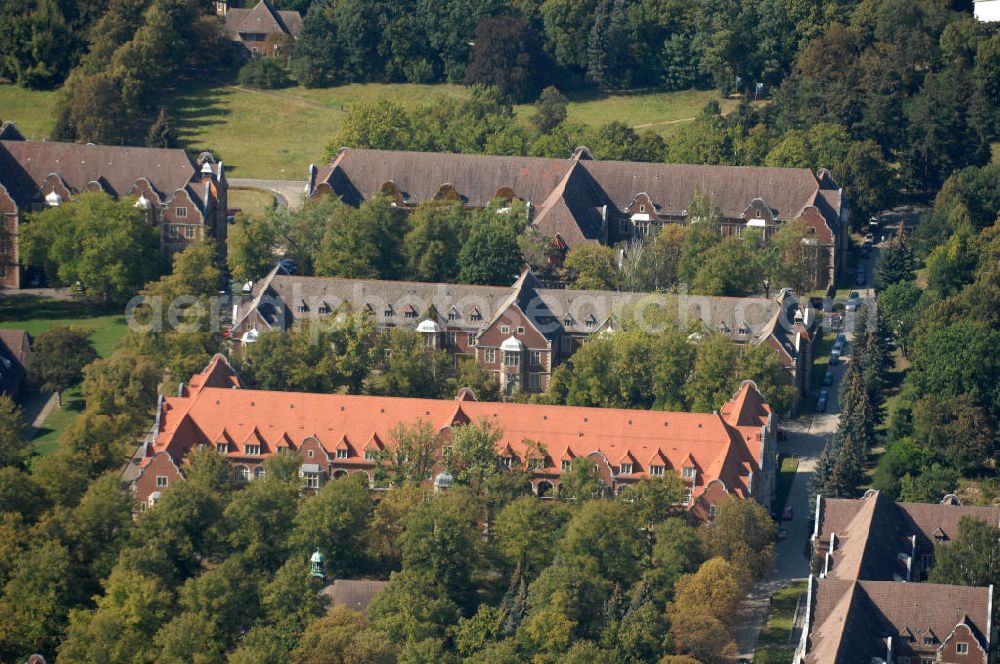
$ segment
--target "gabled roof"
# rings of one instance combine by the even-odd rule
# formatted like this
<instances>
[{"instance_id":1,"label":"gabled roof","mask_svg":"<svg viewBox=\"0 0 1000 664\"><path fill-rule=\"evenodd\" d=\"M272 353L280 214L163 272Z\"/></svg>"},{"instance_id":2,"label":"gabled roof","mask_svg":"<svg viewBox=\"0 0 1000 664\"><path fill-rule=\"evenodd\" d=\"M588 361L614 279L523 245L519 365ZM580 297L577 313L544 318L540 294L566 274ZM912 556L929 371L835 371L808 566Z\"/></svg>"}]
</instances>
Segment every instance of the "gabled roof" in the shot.
<instances>
[{"instance_id":1,"label":"gabled roof","mask_svg":"<svg viewBox=\"0 0 1000 664\"><path fill-rule=\"evenodd\" d=\"M530 202L537 210L533 223L544 234L551 237L557 234L568 244L606 239L607 221L623 212L640 192L656 202L659 214L681 219L698 190L717 199L723 217L739 220L750 202L758 199L782 221L800 216L808 206L815 206L832 229L837 226L842 204L840 190L826 172L820 180L808 169L621 162L592 160L584 149L565 159L451 154L343 148L331 163L316 170L311 180L310 194L325 186L353 206L383 190L386 183L391 183L405 205L412 206L435 197L445 183L452 185L466 206L483 208L502 190L511 190L518 199Z\"/></svg>"},{"instance_id":2,"label":"gabled roof","mask_svg":"<svg viewBox=\"0 0 1000 664\"><path fill-rule=\"evenodd\" d=\"M194 164L184 150L139 147L14 140L0 140L0 181L21 206L34 199L50 174L57 174L72 192L86 191L88 183L103 179L104 185L123 197L131 192L137 179L144 177L160 191L170 193L186 187L190 181L199 179Z\"/></svg>"},{"instance_id":3,"label":"gabled roof","mask_svg":"<svg viewBox=\"0 0 1000 664\"><path fill-rule=\"evenodd\" d=\"M896 642L902 634L915 634L920 646L923 634L929 632L936 637L936 647L959 625L967 625L981 647L987 650L991 607L990 588L884 581L826 579L810 579L813 586L811 623L805 660L806 664L854 664L872 662L874 657L885 658L887 651L886 638L892 637Z\"/></svg>"},{"instance_id":4,"label":"gabled roof","mask_svg":"<svg viewBox=\"0 0 1000 664\"><path fill-rule=\"evenodd\" d=\"M334 394L291 393L202 386L179 397L164 397L159 418L160 430L150 452L167 450L179 461L198 443L214 443L203 432L226 430L234 440L246 440L251 434L272 452L287 435L297 447L310 436L336 443L336 448L351 447L350 441L381 441L390 447L393 443L392 429L397 425L427 421L438 430L451 426L457 419L485 420L495 425L502 434L496 445L499 453L526 459L532 454L526 441L537 441L550 450L565 450L561 459L598 454L613 460L629 456L637 460L656 459L656 464L676 468L687 462L706 470L698 476L697 487L717 479L739 495L746 495L749 488L739 483L746 464L759 464L737 431L715 413L666 413L657 411L591 408L529 404L399 398ZM648 474L648 469L633 468L633 475Z\"/></svg>"},{"instance_id":5,"label":"gabled roof","mask_svg":"<svg viewBox=\"0 0 1000 664\"><path fill-rule=\"evenodd\" d=\"M19 390L22 382L30 370L31 358L31 344L30 337L25 330L7 329L0 329L0 394L7 393L13 393Z\"/></svg>"},{"instance_id":6,"label":"gabled roof","mask_svg":"<svg viewBox=\"0 0 1000 664\"><path fill-rule=\"evenodd\" d=\"M820 498L818 536L821 541L829 542L832 533L836 535L829 577L844 579L892 580L896 575L905 578L905 567L900 565L898 553L912 554L911 537L916 536L921 549L929 552L939 538L952 539L957 538L960 519L967 517L981 520L993 526L1000 526L1000 507L979 507L943 504L897 503L883 493L874 491L862 499L842 499Z\"/></svg>"},{"instance_id":7,"label":"gabled roof","mask_svg":"<svg viewBox=\"0 0 1000 664\"><path fill-rule=\"evenodd\" d=\"M225 18L224 29L230 36L235 37L242 33L261 34L282 33L296 39L301 31L302 23L301 15L297 11L277 10L272 6L268 0L261 0L251 9L232 8L228 10Z\"/></svg>"}]
</instances>

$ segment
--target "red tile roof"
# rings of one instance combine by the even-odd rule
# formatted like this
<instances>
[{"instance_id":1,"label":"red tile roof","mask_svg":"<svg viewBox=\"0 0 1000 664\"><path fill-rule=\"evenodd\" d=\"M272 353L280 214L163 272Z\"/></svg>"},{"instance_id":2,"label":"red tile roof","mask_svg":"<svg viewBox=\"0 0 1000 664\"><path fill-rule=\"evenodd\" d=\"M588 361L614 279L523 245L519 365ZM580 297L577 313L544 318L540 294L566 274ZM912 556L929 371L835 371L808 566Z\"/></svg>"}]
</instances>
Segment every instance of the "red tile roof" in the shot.
<instances>
[{"instance_id":1,"label":"red tile roof","mask_svg":"<svg viewBox=\"0 0 1000 664\"><path fill-rule=\"evenodd\" d=\"M747 471L760 469L760 445L746 443L769 422L770 408L746 392L757 392L752 382L745 382L726 410L736 416L733 403L753 404L754 418L736 418L734 426L718 413L688 413L465 401L456 408L456 401L387 397L262 391L211 386L229 365L216 357L203 374L193 377L184 396L163 398L159 420L159 431L149 454L166 450L179 462L197 444L213 445L225 439L246 440L250 435L261 436L263 457L289 442L297 449L307 437L314 436L336 463L336 449L349 440L350 458L339 460L355 466L374 465L364 458L363 449L374 439L377 445L392 445L391 431L396 424L426 421L441 430L459 421L486 419L502 431L497 451L509 449L522 461L527 457L526 440L537 440L562 459L601 453L613 464L627 454L636 460L631 477L649 476L649 465L660 457L674 470L690 459L701 469L695 488L696 498L712 480L722 480L729 491L744 497L752 493ZM229 446L230 456L240 456L241 452Z\"/></svg>"}]
</instances>

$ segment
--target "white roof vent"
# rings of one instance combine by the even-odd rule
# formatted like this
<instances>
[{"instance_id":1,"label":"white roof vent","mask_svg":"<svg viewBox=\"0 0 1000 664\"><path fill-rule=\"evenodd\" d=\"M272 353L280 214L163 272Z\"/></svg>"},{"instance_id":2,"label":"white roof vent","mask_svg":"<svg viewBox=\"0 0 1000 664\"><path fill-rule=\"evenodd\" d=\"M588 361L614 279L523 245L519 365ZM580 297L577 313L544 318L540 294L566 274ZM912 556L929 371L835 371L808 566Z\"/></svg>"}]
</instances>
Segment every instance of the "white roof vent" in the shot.
<instances>
[{"instance_id":1,"label":"white roof vent","mask_svg":"<svg viewBox=\"0 0 1000 664\"><path fill-rule=\"evenodd\" d=\"M54 190L44 197L47 205L54 207L56 206L60 206L64 199L57 193Z\"/></svg>"},{"instance_id":2,"label":"white roof vent","mask_svg":"<svg viewBox=\"0 0 1000 664\"><path fill-rule=\"evenodd\" d=\"M134 207L139 208L147 209L149 207L150 203L148 199L146 199L144 195L140 195L140 196L136 202Z\"/></svg>"},{"instance_id":3,"label":"white roof vent","mask_svg":"<svg viewBox=\"0 0 1000 664\"><path fill-rule=\"evenodd\" d=\"M502 342L501 346L501 350L507 352L518 352L523 351L525 345L512 335Z\"/></svg>"},{"instance_id":4,"label":"white roof vent","mask_svg":"<svg viewBox=\"0 0 1000 664\"><path fill-rule=\"evenodd\" d=\"M419 323L416 329L418 333L441 333L441 327L434 320L426 319Z\"/></svg>"}]
</instances>

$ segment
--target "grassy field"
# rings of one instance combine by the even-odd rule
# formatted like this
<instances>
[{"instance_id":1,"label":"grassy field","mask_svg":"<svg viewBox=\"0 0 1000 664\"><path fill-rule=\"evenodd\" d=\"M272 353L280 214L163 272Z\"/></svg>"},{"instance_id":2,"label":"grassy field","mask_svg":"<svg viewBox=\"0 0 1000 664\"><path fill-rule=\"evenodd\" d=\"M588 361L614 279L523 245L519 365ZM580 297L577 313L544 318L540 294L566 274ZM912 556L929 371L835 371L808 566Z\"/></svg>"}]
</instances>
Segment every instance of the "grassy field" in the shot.
<instances>
[{"instance_id":1,"label":"grassy field","mask_svg":"<svg viewBox=\"0 0 1000 664\"><path fill-rule=\"evenodd\" d=\"M110 355L124 337L127 329L122 312L79 301L54 300L22 295L0 297L0 328L26 329L33 337L49 328L62 325L85 327L93 330L91 338L98 353L103 357ZM72 388L62 394L62 407L55 409L35 432L32 441L35 451L43 456L57 449L59 436L75 419L84 406L78 388Z\"/></svg>"},{"instance_id":2,"label":"grassy field","mask_svg":"<svg viewBox=\"0 0 1000 664\"><path fill-rule=\"evenodd\" d=\"M721 99L717 91L688 90L679 92L644 91L617 95L592 95L571 97L568 109L568 120L593 126L597 126L614 120L619 120L639 130L647 129L660 133L670 133L678 125L694 119L707 103L713 99L719 101L724 114L737 107L737 100ZM530 105L518 107L519 115L530 112Z\"/></svg>"},{"instance_id":3,"label":"grassy field","mask_svg":"<svg viewBox=\"0 0 1000 664\"><path fill-rule=\"evenodd\" d=\"M261 189L246 187L230 187L228 191L228 202L230 208L239 208L246 215L254 219L258 219L275 206L275 198L271 192Z\"/></svg>"},{"instance_id":4,"label":"grassy field","mask_svg":"<svg viewBox=\"0 0 1000 664\"><path fill-rule=\"evenodd\" d=\"M109 356L124 337L127 330L123 315L119 309L109 309L86 302L74 300L56 300L30 296L0 296L0 328L24 329L34 336L51 327L64 325L84 327L93 330L91 338L98 353L103 357Z\"/></svg>"},{"instance_id":5,"label":"grassy field","mask_svg":"<svg viewBox=\"0 0 1000 664\"><path fill-rule=\"evenodd\" d=\"M168 104L181 143L197 150L209 149L223 158L231 177L289 179L305 179L309 163L321 163L325 146L339 128L345 113L355 104L392 98L408 108L444 99L465 99L468 90L460 85L374 84L354 84L321 89L294 87L270 91L253 90L234 85L232 75L189 83ZM613 95L588 94L571 97L568 110L569 120L595 126L617 119L640 130L648 129L667 135L679 130L712 99L719 100L724 112L731 110L738 102L720 99L717 92L692 90L677 92L640 91ZM47 138L53 124L52 109L56 93L27 91L12 85L1 85L0 90L0 119L13 120L28 138ZM530 104L515 107L520 118L531 113Z\"/></svg>"},{"instance_id":6,"label":"grassy field","mask_svg":"<svg viewBox=\"0 0 1000 664\"><path fill-rule=\"evenodd\" d=\"M55 91L32 91L13 85L5 84L0 86L0 121L14 121L20 132L30 140L38 140L47 139L54 124L54 118L53 109L56 97Z\"/></svg>"},{"instance_id":7,"label":"grassy field","mask_svg":"<svg viewBox=\"0 0 1000 664\"><path fill-rule=\"evenodd\" d=\"M789 642L796 606L800 595L806 592L806 581L801 581L784 587L774 594L768 618L766 623L760 634L754 660L754 664L769 664L786 663L790 661L797 644Z\"/></svg>"}]
</instances>

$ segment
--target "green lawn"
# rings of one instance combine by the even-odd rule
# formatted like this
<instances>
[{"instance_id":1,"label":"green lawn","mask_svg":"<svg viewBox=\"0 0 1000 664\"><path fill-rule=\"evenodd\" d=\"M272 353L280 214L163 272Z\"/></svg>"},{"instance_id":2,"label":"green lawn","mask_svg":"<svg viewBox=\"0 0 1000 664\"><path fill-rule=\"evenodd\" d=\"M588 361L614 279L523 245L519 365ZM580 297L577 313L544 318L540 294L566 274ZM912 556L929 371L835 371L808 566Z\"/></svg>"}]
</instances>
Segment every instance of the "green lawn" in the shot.
<instances>
[{"instance_id":1,"label":"green lawn","mask_svg":"<svg viewBox=\"0 0 1000 664\"><path fill-rule=\"evenodd\" d=\"M24 329L34 336L51 327L63 325L85 327L94 330L91 338L98 353L103 357L107 357L123 339L127 330L122 311L117 308L111 309L88 302L75 300L56 300L24 295L10 296L2 295L0 299L0 328Z\"/></svg>"},{"instance_id":2,"label":"green lawn","mask_svg":"<svg viewBox=\"0 0 1000 664\"><path fill-rule=\"evenodd\" d=\"M772 603L767 621L759 636L757 648L754 659L755 664L785 664L790 661L797 644L789 642L795 610L799 597L806 592L806 582L802 581L783 587L772 598Z\"/></svg>"},{"instance_id":3,"label":"green lawn","mask_svg":"<svg viewBox=\"0 0 1000 664\"><path fill-rule=\"evenodd\" d=\"M245 187L230 187L228 191L228 202L230 208L239 208L244 214L253 219L258 219L275 206L275 198L271 192L261 189Z\"/></svg>"},{"instance_id":4,"label":"green lawn","mask_svg":"<svg viewBox=\"0 0 1000 664\"><path fill-rule=\"evenodd\" d=\"M169 103L178 136L185 146L198 150L211 150L223 159L232 178L306 179L308 164L322 162L324 149L339 127L346 112L355 104L390 98L410 107L443 99L465 99L468 90L460 85L374 84L353 84L321 89L294 87L270 91L249 89L234 85L233 74L221 74L214 78L187 83ZM640 130L649 129L665 135L681 130L712 99L719 100L724 113L736 107L737 101L720 99L716 91L661 92L646 90L614 95L592 94L571 96L568 112L569 120L595 126L618 119ZM28 138L47 139L52 127L55 93L27 91L14 85L0 85L0 120L13 120ZM515 107L520 118L530 113L531 104Z\"/></svg>"},{"instance_id":5,"label":"green lawn","mask_svg":"<svg viewBox=\"0 0 1000 664\"><path fill-rule=\"evenodd\" d=\"M729 112L739 104L736 100L721 99L717 91L707 91L691 90L675 92L663 92L652 90L645 90L629 93L609 95L593 94L571 96L568 108L568 120L593 126L597 126L614 120L619 120L639 130L647 129L660 133L670 133L680 124L693 120L710 100L719 100L723 113ZM531 113L531 104L517 107L519 117Z\"/></svg>"},{"instance_id":6,"label":"green lawn","mask_svg":"<svg viewBox=\"0 0 1000 664\"><path fill-rule=\"evenodd\" d=\"M797 471L799 460L797 457L783 456L781 460L779 473L776 482L775 493L772 505L772 511L776 514L780 514L784 507Z\"/></svg>"},{"instance_id":7,"label":"green lawn","mask_svg":"<svg viewBox=\"0 0 1000 664\"><path fill-rule=\"evenodd\" d=\"M124 337L127 330L123 314L118 310L113 310L82 301L51 300L34 296L0 296L0 328L26 329L33 337L54 326L67 325L90 328L93 332L91 337L98 353L103 357L110 355ZM84 406L77 387L63 393L62 407L53 411L33 436L34 450L43 456L57 449L59 436L75 419Z\"/></svg>"},{"instance_id":8,"label":"green lawn","mask_svg":"<svg viewBox=\"0 0 1000 664\"><path fill-rule=\"evenodd\" d=\"M20 132L30 140L38 140L47 139L54 124L54 116L53 109L56 97L55 91L30 91L15 85L3 84L0 88L0 121L14 121Z\"/></svg>"},{"instance_id":9,"label":"green lawn","mask_svg":"<svg viewBox=\"0 0 1000 664\"><path fill-rule=\"evenodd\" d=\"M991 145L992 148L993 162L1000 163L1000 142L996 142Z\"/></svg>"},{"instance_id":10,"label":"green lawn","mask_svg":"<svg viewBox=\"0 0 1000 664\"><path fill-rule=\"evenodd\" d=\"M62 394L62 407L54 410L46 419L42 426L36 430L32 439L32 444L35 452L41 456L45 456L55 451L58 447L59 438L63 432L76 418L84 408L84 403L80 395L79 387L73 387Z\"/></svg>"},{"instance_id":11,"label":"green lawn","mask_svg":"<svg viewBox=\"0 0 1000 664\"><path fill-rule=\"evenodd\" d=\"M174 98L170 108L180 140L191 147L210 150L225 161L231 177L307 180L309 163L322 163L324 149L338 129L347 110L354 104L392 98L408 107L444 98L462 99L466 94L465 88L453 85L375 84L355 84L322 89L294 87L270 91L248 89L233 85L229 81L203 80L191 85Z\"/></svg>"}]
</instances>

